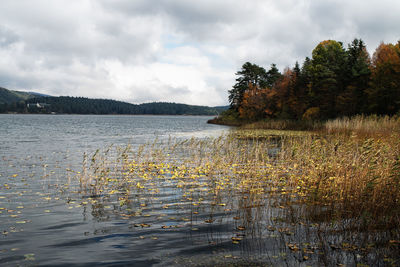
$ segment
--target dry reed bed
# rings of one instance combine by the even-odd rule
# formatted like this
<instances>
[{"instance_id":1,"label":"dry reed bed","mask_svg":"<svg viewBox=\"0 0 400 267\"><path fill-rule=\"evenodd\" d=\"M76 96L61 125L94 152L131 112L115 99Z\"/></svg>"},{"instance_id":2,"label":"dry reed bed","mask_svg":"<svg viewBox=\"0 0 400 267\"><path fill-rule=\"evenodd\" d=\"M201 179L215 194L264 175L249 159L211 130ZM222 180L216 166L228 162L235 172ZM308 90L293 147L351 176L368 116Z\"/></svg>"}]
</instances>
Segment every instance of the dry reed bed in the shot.
<instances>
[{"instance_id":1,"label":"dry reed bed","mask_svg":"<svg viewBox=\"0 0 400 267\"><path fill-rule=\"evenodd\" d=\"M390 135L391 133L400 132L400 117L398 116L388 117L390 116L375 116L377 115L369 116L359 115L351 118L345 117L327 121L324 125L324 129L329 133L348 133L355 132L358 136L365 135L384 135L382 134Z\"/></svg>"},{"instance_id":2,"label":"dry reed bed","mask_svg":"<svg viewBox=\"0 0 400 267\"><path fill-rule=\"evenodd\" d=\"M344 251L359 250L371 255L390 255L394 259L398 259L398 247L400 243L400 132L396 130L399 124L398 120L379 119L377 123L383 124L374 131L365 131L368 119L359 117L349 124L347 120L336 121L336 128L330 127L329 133L325 130L309 132L270 130L237 130L219 138L158 141L136 148L130 146L109 148L84 157L83 170L79 176L79 192L99 202L103 195L108 202L117 203L119 216L126 219L150 215L155 211L172 209L178 213L180 209L183 222L201 214L201 224L233 224L232 243L237 244L243 239L243 235L263 237L266 231L283 236L288 249L295 253L303 253L306 259L318 253L333 255L338 247ZM161 204L159 197L168 194L175 199ZM300 245L306 233L312 233L307 242L314 245ZM148 221L137 226L150 227ZM227 214L222 218L213 214Z\"/></svg>"},{"instance_id":3,"label":"dry reed bed","mask_svg":"<svg viewBox=\"0 0 400 267\"><path fill-rule=\"evenodd\" d=\"M101 157L97 152L90 160L85 159L85 167L80 178L81 188L96 194L120 192L119 199L122 204L129 200L130 194L136 190L147 190L152 193L159 190L158 181L174 185L184 196L196 195L197 199L192 200L200 204L202 199L213 196L215 204L235 206L239 201L231 196L246 194L254 203L249 205L264 205L265 198L276 198L281 203L305 204L307 209L298 209L305 213L299 216L338 223L350 219L354 225L360 225L364 228L395 228L400 226L400 138L398 132L376 138L360 138L356 135L323 135L298 133L278 136L277 132L259 131L240 131L224 137L202 140L193 139L180 142L171 141L167 144L156 143L141 147L137 152L128 148L119 148L111 162L107 156L108 150Z\"/></svg>"},{"instance_id":4,"label":"dry reed bed","mask_svg":"<svg viewBox=\"0 0 400 267\"><path fill-rule=\"evenodd\" d=\"M287 163L287 167L291 169L288 181L301 198L301 202L310 205L323 205L328 220L352 219L355 225L362 227L387 229L399 227L400 219L400 211L399 207L400 195L400 134L394 134L381 138L359 139L356 135L346 136L305 137L301 141L290 139L283 141L280 159ZM319 214L310 214L314 217Z\"/></svg>"}]
</instances>

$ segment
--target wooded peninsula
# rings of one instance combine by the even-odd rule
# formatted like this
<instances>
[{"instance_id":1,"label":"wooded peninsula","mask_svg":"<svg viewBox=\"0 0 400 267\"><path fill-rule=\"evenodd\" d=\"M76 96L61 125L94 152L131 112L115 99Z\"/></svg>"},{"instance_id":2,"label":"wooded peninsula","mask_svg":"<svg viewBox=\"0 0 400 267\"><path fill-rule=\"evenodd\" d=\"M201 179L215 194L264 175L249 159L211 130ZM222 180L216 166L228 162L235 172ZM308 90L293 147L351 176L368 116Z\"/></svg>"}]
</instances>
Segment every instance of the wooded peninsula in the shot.
<instances>
[{"instance_id":1,"label":"wooded peninsula","mask_svg":"<svg viewBox=\"0 0 400 267\"><path fill-rule=\"evenodd\" d=\"M311 58L307 57L301 66L296 62L294 68L287 68L281 73L273 63L268 71L263 67L247 62L243 65L241 70L236 73L236 83L229 92L230 109L211 122L223 124L238 125L256 121L273 119L303 121L331 119L346 116L353 116L358 114L399 115L400 107L400 41L396 44L390 44L381 43L371 58L362 39L354 39L345 49L342 42L331 40L322 41L313 49Z\"/></svg>"}]
</instances>

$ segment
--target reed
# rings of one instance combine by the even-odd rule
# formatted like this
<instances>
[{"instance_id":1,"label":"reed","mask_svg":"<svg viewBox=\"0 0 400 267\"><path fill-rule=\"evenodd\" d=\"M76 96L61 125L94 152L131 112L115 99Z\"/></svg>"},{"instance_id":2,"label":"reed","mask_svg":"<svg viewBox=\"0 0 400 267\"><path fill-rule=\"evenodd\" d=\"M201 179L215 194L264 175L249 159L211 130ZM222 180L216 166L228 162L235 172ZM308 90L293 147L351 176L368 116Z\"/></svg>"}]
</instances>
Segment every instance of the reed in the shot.
<instances>
[{"instance_id":1,"label":"reed","mask_svg":"<svg viewBox=\"0 0 400 267\"><path fill-rule=\"evenodd\" d=\"M273 202L276 207L291 207L291 217L314 222L325 222L334 228L366 230L377 229L398 229L400 224L400 137L397 118L360 116L350 119L339 119L325 123L326 131L303 132L295 131L236 130L225 136L219 138L159 141L136 148L126 147L116 148L115 151L106 150L102 153L98 151L92 156L90 161L85 157L83 171L79 178L82 192L93 194L117 195L119 203L124 205L132 201L132 194L147 191L150 195L160 191L166 185L175 187L178 195L186 196L181 201L190 201L205 208L209 205L229 206L233 209L240 209L241 205L247 207L262 207Z\"/></svg>"},{"instance_id":2,"label":"reed","mask_svg":"<svg viewBox=\"0 0 400 267\"><path fill-rule=\"evenodd\" d=\"M257 130L261 129L274 130L310 130L312 131L317 130L322 128L323 124L322 122L318 121L295 120L273 119L269 119L267 120L263 120L242 125L241 128L244 129L253 129Z\"/></svg>"},{"instance_id":3,"label":"reed","mask_svg":"<svg viewBox=\"0 0 400 267\"><path fill-rule=\"evenodd\" d=\"M78 191L86 199L93 201L92 215L105 220L111 215L104 209L112 203L113 213L124 219L134 222L132 227L152 227L156 220L168 217L169 224L158 226L165 230L187 224L191 231L214 224L229 225L233 235L221 234L220 242L230 242L234 245L255 244L249 241L279 236L283 245L291 254L301 254L300 262L315 260L328 266L330 262L343 263L342 255L355 251L365 254L365 262L382 263L382 259L398 264L400 237L400 135L397 118L360 117L330 121L315 131L294 131L251 129L237 129L219 138L191 139L180 140L171 138L165 141L157 140L139 147L125 146L113 146L84 157L82 171L77 177ZM347 262L352 264L358 261L348 258Z\"/></svg>"},{"instance_id":4,"label":"reed","mask_svg":"<svg viewBox=\"0 0 400 267\"><path fill-rule=\"evenodd\" d=\"M400 194L400 137L397 133L381 138L360 139L358 135L344 136L305 137L301 139L287 139L283 142L280 157L290 170L289 183L299 197L299 201L313 208L313 212L310 216L318 217L324 212L325 220L350 223L352 228L355 224L360 228L378 228L393 229L400 226L400 210L399 206Z\"/></svg>"},{"instance_id":5,"label":"reed","mask_svg":"<svg viewBox=\"0 0 400 267\"><path fill-rule=\"evenodd\" d=\"M346 134L357 133L358 135L371 136L379 134L381 135L384 134L389 135L394 132L400 132L400 117L396 116L388 117L390 116L379 116L373 115L369 116L359 115L351 118L345 117L332 120L325 122L324 127L327 133L344 133Z\"/></svg>"}]
</instances>

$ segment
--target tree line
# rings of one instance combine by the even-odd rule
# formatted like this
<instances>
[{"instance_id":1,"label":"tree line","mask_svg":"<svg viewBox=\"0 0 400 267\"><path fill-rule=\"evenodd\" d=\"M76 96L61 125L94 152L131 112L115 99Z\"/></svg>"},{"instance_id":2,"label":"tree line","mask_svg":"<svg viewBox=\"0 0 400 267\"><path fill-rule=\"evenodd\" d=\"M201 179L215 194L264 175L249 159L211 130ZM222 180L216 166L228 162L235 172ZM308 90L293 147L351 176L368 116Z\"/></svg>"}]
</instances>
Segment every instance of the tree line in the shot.
<instances>
[{"instance_id":1,"label":"tree line","mask_svg":"<svg viewBox=\"0 0 400 267\"><path fill-rule=\"evenodd\" d=\"M354 39L346 48L339 42L332 40L323 41L316 46L312 52L312 58L306 57L301 67L297 62L293 68L287 68L281 73L273 63L268 71L262 67L246 61L241 70L236 73L237 77L235 85L229 92L230 109L228 113L244 120L258 120L266 118L291 119L299 120L306 119L324 119L361 114L393 115L400 112L400 41L396 44L390 44L381 43L371 58L362 39Z\"/></svg>"},{"instance_id":2,"label":"tree line","mask_svg":"<svg viewBox=\"0 0 400 267\"><path fill-rule=\"evenodd\" d=\"M17 102L0 104L0 113L10 112L25 113L42 113L46 114L50 113L71 114L131 114L174 115L216 115L227 109L227 107L210 107L161 102L146 103L137 105L119 101L104 99L93 99L81 97L70 97L62 96L60 97L39 97Z\"/></svg>"}]
</instances>

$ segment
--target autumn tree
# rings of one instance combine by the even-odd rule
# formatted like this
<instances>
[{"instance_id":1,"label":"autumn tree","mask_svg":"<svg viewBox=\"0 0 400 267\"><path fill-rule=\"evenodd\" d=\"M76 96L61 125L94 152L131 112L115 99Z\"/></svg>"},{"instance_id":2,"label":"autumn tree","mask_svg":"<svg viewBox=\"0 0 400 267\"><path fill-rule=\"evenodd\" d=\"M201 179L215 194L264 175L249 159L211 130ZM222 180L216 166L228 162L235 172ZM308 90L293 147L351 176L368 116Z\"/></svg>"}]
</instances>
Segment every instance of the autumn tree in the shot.
<instances>
[{"instance_id":1,"label":"autumn tree","mask_svg":"<svg viewBox=\"0 0 400 267\"><path fill-rule=\"evenodd\" d=\"M276 91L277 96L276 99L276 107L278 110L278 114L276 114L278 117L287 119L288 118L292 118L293 114L291 108L291 104L295 104L289 102L294 99L289 98L293 95L293 87L295 82L295 78L294 73L290 68L286 68L281 76L275 83L273 87Z\"/></svg>"},{"instance_id":2,"label":"autumn tree","mask_svg":"<svg viewBox=\"0 0 400 267\"><path fill-rule=\"evenodd\" d=\"M301 68L297 62L293 69L288 68L281 74L274 63L267 72L264 68L248 62L243 65L242 70L237 73L238 77L234 86L229 92L229 99L232 111L237 112L242 119L255 120L266 118L301 119L327 119L342 116L350 116L363 113L387 114L392 115L400 112L400 41L395 45L382 43L376 50L371 61L364 42L360 39L354 39L345 50L341 42L330 40L319 43L312 52L312 58L306 58Z\"/></svg>"},{"instance_id":3,"label":"autumn tree","mask_svg":"<svg viewBox=\"0 0 400 267\"><path fill-rule=\"evenodd\" d=\"M258 88L254 85L250 83L248 89L245 91L241 105L239 108L239 112L240 118L248 120L257 120L265 118L273 118L278 114L279 110L279 103L278 99L279 97L276 89L267 87L263 88Z\"/></svg>"},{"instance_id":4,"label":"autumn tree","mask_svg":"<svg viewBox=\"0 0 400 267\"><path fill-rule=\"evenodd\" d=\"M268 117L274 117L279 111L279 104L277 92L275 85L282 76L275 64L271 64L270 68L267 73L264 68L258 66L247 62L242 68L242 71L236 74L240 75L233 89L238 88L237 92L243 92L239 103L237 106L240 118L253 120Z\"/></svg>"},{"instance_id":5,"label":"autumn tree","mask_svg":"<svg viewBox=\"0 0 400 267\"><path fill-rule=\"evenodd\" d=\"M400 110L400 41L395 45L381 43L374 53L372 60L372 74L370 87L367 91L368 99L368 108L371 113L392 115Z\"/></svg>"},{"instance_id":6,"label":"autumn tree","mask_svg":"<svg viewBox=\"0 0 400 267\"><path fill-rule=\"evenodd\" d=\"M264 117L264 112L266 100L264 94L263 89L258 89L256 85L249 83L248 87L244 93L243 97L242 102L239 108L239 114L240 118L250 120L255 120L260 119Z\"/></svg>"},{"instance_id":7,"label":"autumn tree","mask_svg":"<svg viewBox=\"0 0 400 267\"><path fill-rule=\"evenodd\" d=\"M242 65L242 69L235 74L237 76L235 85L233 87L229 92L229 102L232 109L238 110L243 100L243 96L245 92L249 87L250 83L258 89L263 88L267 86L267 73L265 69L255 64L250 63L249 61Z\"/></svg>"},{"instance_id":8,"label":"autumn tree","mask_svg":"<svg viewBox=\"0 0 400 267\"><path fill-rule=\"evenodd\" d=\"M307 99L307 78L303 76L299 65L297 61L293 69L287 68L281 77L276 83L275 87L277 90L280 103L279 104L280 109L279 118L288 119L301 119L302 116L307 107L308 100Z\"/></svg>"}]
</instances>

